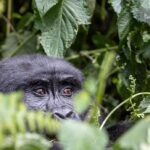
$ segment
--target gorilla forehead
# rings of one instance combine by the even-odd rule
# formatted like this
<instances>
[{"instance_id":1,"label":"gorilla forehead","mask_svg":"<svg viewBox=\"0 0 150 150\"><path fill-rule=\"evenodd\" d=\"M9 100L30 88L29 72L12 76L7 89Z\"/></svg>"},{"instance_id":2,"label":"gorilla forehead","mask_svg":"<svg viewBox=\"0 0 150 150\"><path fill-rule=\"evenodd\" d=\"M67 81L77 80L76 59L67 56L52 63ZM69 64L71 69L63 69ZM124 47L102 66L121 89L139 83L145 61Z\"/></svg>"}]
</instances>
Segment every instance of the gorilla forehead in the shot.
<instances>
[{"instance_id":1,"label":"gorilla forehead","mask_svg":"<svg viewBox=\"0 0 150 150\"><path fill-rule=\"evenodd\" d=\"M72 65L63 59L60 58L50 57L42 55L37 54L35 55L29 55L19 56L3 60L4 61L0 61L0 84L7 86L16 82L20 83L26 82L28 80L33 80L37 78L41 79L44 78L49 79L53 78L54 75L56 80L58 78L60 79L66 77L72 77L79 81L80 82L82 82L82 73Z\"/></svg>"},{"instance_id":2,"label":"gorilla forehead","mask_svg":"<svg viewBox=\"0 0 150 150\"><path fill-rule=\"evenodd\" d=\"M20 68L25 69L25 72L31 71L31 69L34 77L36 73L39 77L40 75L42 76L53 77L53 76L61 78L63 76L71 75L76 77L76 78L80 80L82 75L81 76L81 72L69 63L66 61L60 58L49 57L47 56L40 55L36 55L32 56L27 56L30 58L28 59L24 58L24 59L29 61L27 62L23 61L28 64L23 67ZM26 67L26 66L30 66L31 67ZM21 63L21 65L25 65L23 64Z\"/></svg>"}]
</instances>

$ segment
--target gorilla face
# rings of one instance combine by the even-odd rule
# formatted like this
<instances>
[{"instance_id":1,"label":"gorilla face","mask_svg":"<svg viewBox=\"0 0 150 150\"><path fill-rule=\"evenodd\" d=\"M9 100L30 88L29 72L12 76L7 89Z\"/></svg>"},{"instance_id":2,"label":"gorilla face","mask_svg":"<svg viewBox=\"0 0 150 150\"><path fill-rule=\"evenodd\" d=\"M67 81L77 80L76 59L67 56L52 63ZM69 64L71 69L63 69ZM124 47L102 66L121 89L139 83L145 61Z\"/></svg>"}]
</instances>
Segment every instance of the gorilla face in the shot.
<instances>
[{"instance_id":1,"label":"gorilla face","mask_svg":"<svg viewBox=\"0 0 150 150\"><path fill-rule=\"evenodd\" d=\"M28 56L20 56L4 60L0 62L0 91L5 93L19 90L23 90L25 94L24 95L24 102L28 107L30 109L37 110L41 110L45 112L49 112L50 111L55 118L60 119L72 118L73 119L79 119L79 115L74 112L73 105L73 96L81 89L82 83L83 78L81 72L63 59L50 57L39 55L32 55Z\"/></svg>"}]
</instances>

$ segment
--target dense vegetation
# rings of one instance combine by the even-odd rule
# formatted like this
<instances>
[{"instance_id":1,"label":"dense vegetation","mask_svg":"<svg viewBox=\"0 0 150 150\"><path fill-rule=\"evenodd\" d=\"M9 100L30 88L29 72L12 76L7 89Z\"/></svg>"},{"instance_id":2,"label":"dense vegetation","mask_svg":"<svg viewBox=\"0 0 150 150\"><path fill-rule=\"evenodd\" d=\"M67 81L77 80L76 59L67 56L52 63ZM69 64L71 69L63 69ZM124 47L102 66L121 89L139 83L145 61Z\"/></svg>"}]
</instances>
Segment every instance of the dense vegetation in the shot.
<instances>
[{"instance_id":1,"label":"dense vegetation","mask_svg":"<svg viewBox=\"0 0 150 150\"><path fill-rule=\"evenodd\" d=\"M63 57L82 70L86 79L83 90L75 97L75 107L78 112L84 111L90 103L92 108L88 116L87 120L83 123L71 121L65 121L61 124L53 119L49 119L50 114L44 115L40 112L36 113L31 111L29 112L26 108L20 101L21 93L7 95L0 94L0 149L5 150L11 149L18 150L22 149L39 150L47 149L54 142L46 139L42 134L46 128L48 133L56 132L58 138L62 144L65 150L97 150L104 149L108 142L107 134L102 129L105 124L112 124L124 120L131 120L136 122L135 127L126 133L113 145L112 149L117 150L121 149L140 150L146 150L150 149L150 120L149 116L150 110L150 0L103 0L99 1L91 0L25 0L0 0L0 55L1 59L23 54L42 53L51 56ZM98 124L99 110L99 105L107 116L101 125ZM28 124L28 133L24 124Z\"/></svg>"}]
</instances>

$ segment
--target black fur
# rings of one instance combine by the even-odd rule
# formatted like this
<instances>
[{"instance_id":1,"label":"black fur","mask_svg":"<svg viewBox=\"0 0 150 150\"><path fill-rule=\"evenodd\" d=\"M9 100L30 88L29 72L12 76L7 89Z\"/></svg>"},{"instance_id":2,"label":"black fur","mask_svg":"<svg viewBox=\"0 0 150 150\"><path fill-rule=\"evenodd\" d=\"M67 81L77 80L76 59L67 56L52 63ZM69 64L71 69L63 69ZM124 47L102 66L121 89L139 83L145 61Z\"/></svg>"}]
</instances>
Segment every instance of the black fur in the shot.
<instances>
[{"instance_id":1,"label":"black fur","mask_svg":"<svg viewBox=\"0 0 150 150\"><path fill-rule=\"evenodd\" d=\"M82 85L82 79L83 81L82 73L76 68L69 63L64 60L59 58L55 58L41 55L28 55L24 56L20 56L7 59L0 62L0 92L5 92L3 93L19 90L23 90L25 94L24 102L28 107L30 109L35 109L33 110L39 109L46 112L49 111L53 113L55 118L61 119L70 118L79 119L79 116L74 112L73 107L72 98L80 89ZM47 93L43 96L39 96L34 92L39 88L44 88ZM72 96L66 96L62 94L63 90L68 87L72 90Z\"/></svg>"},{"instance_id":2,"label":"black fur","mask_svg":"<svg viewBox=\"0 0 150 150\"><path fill-rule=\"evenodd\" d=\"M3 92L8 92L18 90L19 88L23 88L25 86L31 81L37 80L39 79L41 80L46 78L50 79L54 78L51 76L55 75L55 78L56 80L61 78L61 76L66 75L72 76L77 82L77 85L78 83L80 87L82 83L82 73L77 69L71 65L71 64L60 58L46 57L48 56L38 55L26 55L24 56L20 56L7 59L0 61L0 91Z\"/></svg>"},{"instance_id":3,"label":"black fur","mask_svg":"<svg viewBox=\"0 0 150 150\"><path fill-rule=\"evenodd\" d=\"M116 124L106 127L109 137L109 145L113 144L119 137L133 126L133 123L132 122L124 121L125 122L120 122Z\"/></svg>"}]
</instances>

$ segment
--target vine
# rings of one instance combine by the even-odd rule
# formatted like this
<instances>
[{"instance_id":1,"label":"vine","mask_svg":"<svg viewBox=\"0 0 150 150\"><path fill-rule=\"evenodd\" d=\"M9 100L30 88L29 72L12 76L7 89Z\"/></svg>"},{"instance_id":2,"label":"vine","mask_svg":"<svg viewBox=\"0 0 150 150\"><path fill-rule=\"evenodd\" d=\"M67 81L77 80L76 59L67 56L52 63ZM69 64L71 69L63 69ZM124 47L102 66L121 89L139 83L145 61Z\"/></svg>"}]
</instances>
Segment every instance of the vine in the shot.
<instances>
[{"instance_id":1,"label":"vine","mask_svg":"<svg viewBox=\"0 0 150 150\"><path fill-rule=\"evenodd\" d=\"M133 99L138 96L143 95L150 95L150 92L140 92L142 93L138 93L133 95L122 102L118 105L110 112L102 123L100 127L100 129L102 129L106 123L107 121L114 112L126 103L132 99Z\"/></svg>"}]
</instances>

